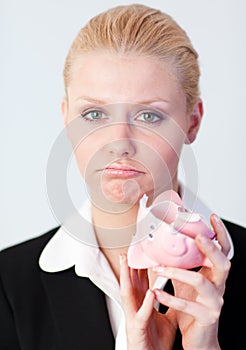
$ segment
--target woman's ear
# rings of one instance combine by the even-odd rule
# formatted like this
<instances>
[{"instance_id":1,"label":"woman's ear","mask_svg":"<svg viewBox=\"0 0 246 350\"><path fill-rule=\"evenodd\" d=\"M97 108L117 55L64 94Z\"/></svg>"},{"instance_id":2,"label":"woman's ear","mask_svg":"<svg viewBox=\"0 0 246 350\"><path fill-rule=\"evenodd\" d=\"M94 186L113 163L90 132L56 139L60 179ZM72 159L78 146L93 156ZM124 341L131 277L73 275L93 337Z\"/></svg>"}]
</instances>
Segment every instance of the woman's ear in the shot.
<instances>
[{"instance_id":1,"label":"woman's ear","mask_svg":"<svg viewBox=\"0 0 246 350\"><path fill-rule=\"evenodd\" d=\"M195 140L200 127L203 114L203 104L201 99L199 99L195 105L192 112L189 117L189 128L187 132L187 137L185 143L185 144L189 144L193 142Z\"/></svg>"},{"instance_id":2,"label":"woman's ear","mask_svg":"<svg viewBox=\"0 0 246 350\"><path fill-rule=\"evenodd\" d=\"M66 127L68 123L68 104L67 97L64 97L61 103L61 111L62 113L64 126Z\"/></svg>"}]
</instances>

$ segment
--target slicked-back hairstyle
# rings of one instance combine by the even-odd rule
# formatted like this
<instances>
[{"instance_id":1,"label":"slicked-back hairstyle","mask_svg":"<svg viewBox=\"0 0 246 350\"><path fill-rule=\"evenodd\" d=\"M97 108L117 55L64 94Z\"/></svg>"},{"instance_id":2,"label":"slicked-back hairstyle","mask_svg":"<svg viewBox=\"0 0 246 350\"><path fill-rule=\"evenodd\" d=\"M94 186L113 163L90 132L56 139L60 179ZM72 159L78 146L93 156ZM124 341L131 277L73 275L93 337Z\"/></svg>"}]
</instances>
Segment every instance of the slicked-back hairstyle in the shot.
<instances>
[{"instance_id":1,"label":"slicked-back hairstyle","mask_svg":"<svg viewBox=\"0 0 246 350\"><path fill-rule=\"evenodd\" d=\"M74 63L83 53L103 50L122 55L136 55L156 58L171 64L181 86L186 96L187 110L191 111L199 96L199 83L200 71L198 61L198 55L185 31L177 24L171 16L156 9L143 5L137 4L114 7L92 18L79 32L71 46L66 59L63 73L65 88L68 87L71 77Z\"/></svg>"}]
</instances>

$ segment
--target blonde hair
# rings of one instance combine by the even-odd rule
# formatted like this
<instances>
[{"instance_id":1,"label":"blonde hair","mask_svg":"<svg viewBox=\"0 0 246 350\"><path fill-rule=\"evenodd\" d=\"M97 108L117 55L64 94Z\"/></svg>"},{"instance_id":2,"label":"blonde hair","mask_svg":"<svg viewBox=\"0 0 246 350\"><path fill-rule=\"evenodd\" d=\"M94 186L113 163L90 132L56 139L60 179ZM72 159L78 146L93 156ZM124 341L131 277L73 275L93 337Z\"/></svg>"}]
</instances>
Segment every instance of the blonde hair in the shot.
<instances>
[{"instance_id":1,"label":"blonde hair","mask_svg":"<svg viewBox=\"0 0 246 350\"><path fill-rule=\"evenodd\" d=\"M198 61L198 55L185 31L177 24L171 16L156 9L151 8L147 6L138 4L134 4L114 7L92 18L79 32L71 46L66 59L63 73L65 88L69 85L71 77L74 61L79 58L82 53L98 50L108 50L111 52L122 54L132 54L157 58L165 61L171 63L173 68L186 96L187 106L187 110L191 111L199 96L199 83L200 71Z\"/></svg>"}]
</instances>

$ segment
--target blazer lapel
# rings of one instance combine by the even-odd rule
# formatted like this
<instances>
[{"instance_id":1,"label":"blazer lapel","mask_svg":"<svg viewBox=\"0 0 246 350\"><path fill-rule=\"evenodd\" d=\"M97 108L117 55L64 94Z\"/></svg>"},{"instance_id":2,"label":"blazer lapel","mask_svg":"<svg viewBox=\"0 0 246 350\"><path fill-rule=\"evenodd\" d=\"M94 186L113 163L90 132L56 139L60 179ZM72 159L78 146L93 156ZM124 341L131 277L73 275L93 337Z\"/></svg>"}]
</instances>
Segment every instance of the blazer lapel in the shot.
<instances>
[{"instance_id":1,"label":"blazer lapel","mask_svg":"<svg viewBox=\"0 0 246 350\"><path fill-rule=\"evenodd\" d=\"M53 320L57 336L56 343L59 343L59 349L71 349L75 350L88 349L105 349L109 350L114 349L115 345L114 339L108 315L104 293L87 278L80 277L75 274L74 267L60 272L50 273L40 271L41 277L50 308L51 316Z\"/></svg>"}]
</instances>

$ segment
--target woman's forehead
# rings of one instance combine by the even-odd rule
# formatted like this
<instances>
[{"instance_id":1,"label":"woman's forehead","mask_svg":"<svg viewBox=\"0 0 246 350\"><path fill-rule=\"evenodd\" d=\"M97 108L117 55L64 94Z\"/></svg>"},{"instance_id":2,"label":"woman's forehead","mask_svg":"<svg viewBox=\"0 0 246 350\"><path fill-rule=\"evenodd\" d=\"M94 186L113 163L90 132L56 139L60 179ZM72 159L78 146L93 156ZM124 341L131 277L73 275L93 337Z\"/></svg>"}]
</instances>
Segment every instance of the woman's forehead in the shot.
<instances>
[{"instance_id":1,"label":"woman's forehead","mask_svg":"<svg viewBox=\"0 0 246 350\"><path fill-rule=\"evenodd\" d=\"M180 96L183 92L170 64L154 58L133 55L121 56L114 54L94 52L96 53L88 53L82 56L74 62L70 83L67 89L70 98L75 101L81 98L90 102L99 102L99 104L106 104L120 102L147 104L146 102L163 101L168 102Z\"/></svg>"}]
</instances>

